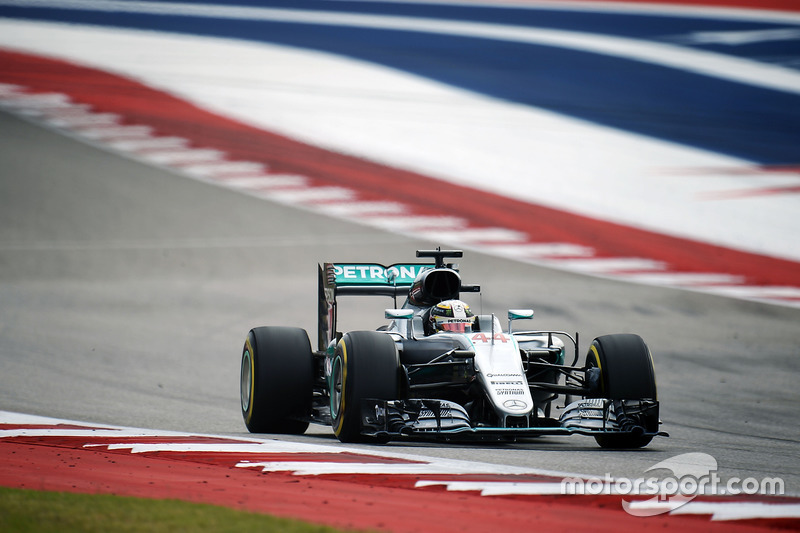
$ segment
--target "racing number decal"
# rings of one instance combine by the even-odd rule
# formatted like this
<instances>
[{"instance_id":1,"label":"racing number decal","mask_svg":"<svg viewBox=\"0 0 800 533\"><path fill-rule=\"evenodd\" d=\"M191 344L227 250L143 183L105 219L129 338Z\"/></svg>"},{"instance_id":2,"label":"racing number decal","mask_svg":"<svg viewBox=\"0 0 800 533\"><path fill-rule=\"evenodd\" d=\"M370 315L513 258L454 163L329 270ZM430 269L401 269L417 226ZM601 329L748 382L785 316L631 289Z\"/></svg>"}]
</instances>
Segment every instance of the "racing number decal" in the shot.
<instances>
[{"instance_id":1,"label":"racing number decal","mask_svg":"<svg viewBox=\"0 0 800 533\"><path fill-rule=\"evenodd\" d=\"M493 340L490 334L488 336L484 333L476 333L470 338L473 343L479 342L484 343L488 343L492 341L492 340L501 342L504 343L508 342L510 339L506 334L500 333L494 334Z\"/></svg>"}]
</instances>

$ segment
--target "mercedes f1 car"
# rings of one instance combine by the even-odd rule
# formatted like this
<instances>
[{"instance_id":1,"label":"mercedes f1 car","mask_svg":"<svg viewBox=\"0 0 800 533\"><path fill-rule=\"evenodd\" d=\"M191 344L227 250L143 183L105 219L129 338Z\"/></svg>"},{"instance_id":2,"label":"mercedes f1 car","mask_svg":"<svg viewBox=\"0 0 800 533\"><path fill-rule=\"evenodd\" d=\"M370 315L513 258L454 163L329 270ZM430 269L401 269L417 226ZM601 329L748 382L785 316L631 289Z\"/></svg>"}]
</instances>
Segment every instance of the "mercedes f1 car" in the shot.
<instances>
[{"instance_id":1,"label":"mercedes f1 car","mask_svg":"<svg viewBox=\"0 0 800 533\"><path fill-rule=\"evenodd\" d=\"M514 329L514 322L533 318L533 309L509 309L507 329L494 314L474 314L460 298L462 293L480 292L479 286L463 283L456 266L444 260L463 256L461 251L419 250L416 255L432 262L403 264L327 263L318 267L318 349L313 350L305 329L286 327L255 327L246 337L241 362L241 410L249 432L303 434L311 423L330 425L341 442L383 442L402 437L441 439L514 439L534 436L579 434L592 436L604 448L636 448L646 446L660 431L656 383L650 351L640 336L632 334L606 335L593 339L582 367L578 366L579 337L565 332ZM394 297L395 306L384 311L387 324L375 330L337 332L337 298L350 295Z\"/></svg>"}]
</instances>

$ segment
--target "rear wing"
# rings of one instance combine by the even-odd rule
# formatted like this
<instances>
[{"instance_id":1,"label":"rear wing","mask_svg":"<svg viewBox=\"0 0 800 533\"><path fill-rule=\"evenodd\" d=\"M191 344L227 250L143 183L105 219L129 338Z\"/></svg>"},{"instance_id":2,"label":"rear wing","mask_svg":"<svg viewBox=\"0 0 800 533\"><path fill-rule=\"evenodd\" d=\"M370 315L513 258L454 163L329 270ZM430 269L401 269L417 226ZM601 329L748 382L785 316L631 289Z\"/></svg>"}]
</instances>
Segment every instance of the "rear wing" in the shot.
<instances>
[{"instance_id":1,"label":"rear wing","mask_svg":"<svg viewBox=\"0 0 800 533\"><path fill-rule=\"evenodd\" d=\"M393 297L406 296L418 275L425 270L432 269L436 266L432 264L403 263L386 266L374 263L325 263L318 268L319 287L318 296L318 349L323 352L336 335L336 298L340 295L376 295Z\"/></svg>"}]
</instances>

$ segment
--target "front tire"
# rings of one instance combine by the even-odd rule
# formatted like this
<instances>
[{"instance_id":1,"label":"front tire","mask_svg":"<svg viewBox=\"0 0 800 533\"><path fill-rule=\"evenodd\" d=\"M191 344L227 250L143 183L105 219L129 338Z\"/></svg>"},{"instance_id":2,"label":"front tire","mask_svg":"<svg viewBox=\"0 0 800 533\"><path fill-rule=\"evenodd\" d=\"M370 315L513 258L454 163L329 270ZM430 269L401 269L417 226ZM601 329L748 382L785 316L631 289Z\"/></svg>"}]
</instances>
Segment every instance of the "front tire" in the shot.
<instances>
[{"instance_id":1,"label":"front tire","mask_svg":"<svg viewBox=\"0 0 800 533\"><path fill-rule=\"evenodd\" d=\"M310 415L313 390L313 358L307 333L303 329L283 327L257 327L249 332L242 353L240 380L240 393L242 414L247 428L251 433L276 433L303 434L310 423L302 419Z\"/></svg>"},{"instance_id":2,"label":"front tire","mask_svg":"<svg viewBox=\"0 0 800 533\"><path fill-rule=\"evenodd\" d=\"M640 336L632 334L616 334L598 337L594 340L587 355L587 367L599 369L599 389L597 397L615 400L657 400L657 392L655 374L650 350ZM653 439L652 435L641 435L631 434L596 435L595 439L601 447L610 449L639 448L646 446ZM645 431L652 433L658 431L658 410L649 413L644 422Z\"/></svg>"},{"instance_id":3,"label":"front tire","mask_svg":"<svg viewBox=\"0 0 800 533\"><path fill-rule=\"evenodd\" d=\"M362 442L379 439L371 439L361 435L361 404L363 399L398 400L399 388L399 370L400 366L397 348L392 337L384 333L369 331L358 331L345 334L337 345L332 364L331 381L331 414L334 433L341 442Z\"/></svg>"}]
</instances>

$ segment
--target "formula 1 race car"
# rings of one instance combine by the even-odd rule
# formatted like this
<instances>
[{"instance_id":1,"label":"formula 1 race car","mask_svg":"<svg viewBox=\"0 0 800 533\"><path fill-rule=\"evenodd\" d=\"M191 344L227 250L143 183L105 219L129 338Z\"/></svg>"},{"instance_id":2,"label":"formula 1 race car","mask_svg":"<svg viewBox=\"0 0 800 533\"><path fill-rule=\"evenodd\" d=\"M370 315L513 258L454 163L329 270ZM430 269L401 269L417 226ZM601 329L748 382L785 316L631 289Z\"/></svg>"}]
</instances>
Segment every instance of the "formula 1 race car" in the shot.
<instances>
[{"instance_id":1,"label":"formula 1 race car","mask_svg":"<svg viewBox=\"0 0 800 533\"><path fill-rule=\"evenodd\" d=\"M477 439L512 440L523 437L576 434L591 435L603 448L639 448L647 445L659 432L659 408L651 352L639 336L631 334L606 335L593 339L583 366L578 367L579 336L557 331L513 330L514 321L533 318L533 309L509 309L506 331L495 314L474 314L460 298L461 293L480 292L479 286L463 283L456 267L444 259L463 256L462 251L417 250L417 257L433 259L433 264L401 264L327 263L318 267L318 349L313 351L305 329L286 327L256 327L248 333L241 361L241 410L249 432L303 434L311 423L330 425L341 442L386 442L392 438ZM388 324L375 330L337 332L337 298L347 295L377 295L406 298L402 306L385 309ZM572 356L570 364L565 363L569 346Z\"/></svg>"}]
</instances>

